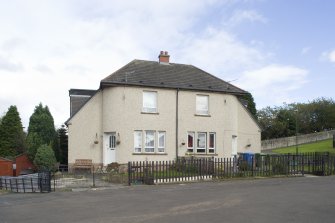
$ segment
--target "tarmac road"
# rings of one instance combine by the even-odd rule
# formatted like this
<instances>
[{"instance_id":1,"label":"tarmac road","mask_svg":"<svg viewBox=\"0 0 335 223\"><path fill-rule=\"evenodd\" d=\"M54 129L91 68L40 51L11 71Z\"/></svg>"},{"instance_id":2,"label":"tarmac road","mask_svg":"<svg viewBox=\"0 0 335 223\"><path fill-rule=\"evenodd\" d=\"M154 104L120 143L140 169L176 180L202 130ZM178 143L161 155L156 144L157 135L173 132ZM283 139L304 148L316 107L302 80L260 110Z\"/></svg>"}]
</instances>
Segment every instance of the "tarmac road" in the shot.
<instances>
[{"instance_id":1,"label":"tarmac road","mask_svg":"<svg viewBox=\"0 0 335 223\"><path fill-rule=\"evenodd\" d=\"M216 182L147 186L115 187L114 189L74 192L65 192L18 194L14 193L0 195L0 223L23 222L27 223L34 222L59 222L63 223L70 222L130 222L134 223L143 222L177 222L258 222L335 222L335 176L329 177L307 177L236 180Z\"/></svg>"}]
</instances>

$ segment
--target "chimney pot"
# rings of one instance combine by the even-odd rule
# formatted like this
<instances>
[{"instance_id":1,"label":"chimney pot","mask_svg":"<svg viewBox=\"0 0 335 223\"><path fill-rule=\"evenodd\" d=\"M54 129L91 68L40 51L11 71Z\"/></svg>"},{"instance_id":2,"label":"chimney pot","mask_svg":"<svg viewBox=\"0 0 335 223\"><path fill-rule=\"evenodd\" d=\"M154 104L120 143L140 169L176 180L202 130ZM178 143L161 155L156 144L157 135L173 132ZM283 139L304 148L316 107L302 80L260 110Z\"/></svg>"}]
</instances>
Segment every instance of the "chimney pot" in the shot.
<instances>
[{"instance_id":1,"label":"chimney pot","mask_svg":"<svg viewBox=\"0 0 335 223\"><path fill-rule=\"evenodd\" d=\"M171 56L169 56L167 51L160 51L160 55L158 56L159 60L159 63L164 63L162 64L166 63L164 64L169 64L169 57Z\"/></svg>"}]
</instances>

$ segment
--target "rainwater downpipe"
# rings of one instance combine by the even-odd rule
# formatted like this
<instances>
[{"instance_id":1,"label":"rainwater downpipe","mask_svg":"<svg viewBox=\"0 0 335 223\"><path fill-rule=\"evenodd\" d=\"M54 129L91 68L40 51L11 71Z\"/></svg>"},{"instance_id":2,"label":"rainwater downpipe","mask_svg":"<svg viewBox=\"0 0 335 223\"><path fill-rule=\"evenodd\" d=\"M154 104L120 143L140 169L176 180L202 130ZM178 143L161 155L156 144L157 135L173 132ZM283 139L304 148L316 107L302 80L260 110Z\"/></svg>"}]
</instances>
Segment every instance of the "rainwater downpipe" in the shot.
<instances>
[{"instance_id":1,"label":"rainwater downpipe","mask_svg":"<svg viewBox=\"0 0 335 223\"><path fill-rule=\"evenodd\" d=\"M178 139L178 118L179 114L178 110L179 110L178 106L179 102L179 88L177 88L176 95L176 161L178 158L178 144L179 146Z\"/></svg>"}]
</instances>

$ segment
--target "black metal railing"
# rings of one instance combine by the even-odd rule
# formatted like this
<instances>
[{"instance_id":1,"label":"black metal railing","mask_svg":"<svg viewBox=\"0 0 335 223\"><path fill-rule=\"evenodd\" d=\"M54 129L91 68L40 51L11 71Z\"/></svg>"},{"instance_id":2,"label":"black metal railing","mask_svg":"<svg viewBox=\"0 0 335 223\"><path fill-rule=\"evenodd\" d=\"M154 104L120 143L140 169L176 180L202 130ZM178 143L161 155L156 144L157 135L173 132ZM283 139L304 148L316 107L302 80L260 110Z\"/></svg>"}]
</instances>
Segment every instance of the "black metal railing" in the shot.
<instances>
[{"instance_id":1,"label":"black metal railing","mask_svg":"<svg viewBox=\"0 0 335 223\"><path fill-rule=\"evenodd\" d=\"M31 192L51 192L51 173L49 172L41 172L39 173L38 173L26 175L16 177L12 177L4 176L0 177L0 189L7 190L8 190L12 192L24 192L22 193Z\"/></svg>"}]
</instances>

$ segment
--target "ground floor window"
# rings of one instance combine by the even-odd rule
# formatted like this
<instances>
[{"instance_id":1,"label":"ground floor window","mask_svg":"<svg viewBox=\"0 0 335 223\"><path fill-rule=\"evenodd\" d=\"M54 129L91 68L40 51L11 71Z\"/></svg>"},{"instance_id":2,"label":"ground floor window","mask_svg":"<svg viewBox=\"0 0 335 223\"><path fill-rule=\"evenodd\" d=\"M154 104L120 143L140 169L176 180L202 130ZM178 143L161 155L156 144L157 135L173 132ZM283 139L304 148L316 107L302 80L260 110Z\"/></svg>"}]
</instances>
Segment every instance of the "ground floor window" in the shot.
<instances>
[{"instance_id":1,"label":"ground floor window","mask_svg":"<svg viewBox=\"0 0 335 223\"><path fill-rule=\"evenodd\" d=\"M191 131L187 133L187 153L191 153L208 154L215 154L216 150L216 133L214 132L198 132L196 133Z\"/></svg>"},{"instance_id":2,"label":"ground floor window","mask_svg":"<svg viewBox=\"0 0 335 223\"><path fill-rule=\"evenodd\" d=\"M134 151L137 153L141 153L142 151L142 131L135 131L134 134Z\"/></svg>"},{"instance_id":3,"label":"ground floor window","mask_svg":"<svg viewBox=\"0 0 335 223\"><path fill-rule=\"evenodd\" d=\"M206 151L207 134L203 132L198 132L197 137L197 153L205 153Z\"/></svg>"},{"instance_id":4,"label":"ground floor window","mask_svg":"<svg viewBox=\"0 0 335 223\"><path fill-rule=\"evenodd\" d=\"M165 153L166 151L166 133L165 131L145 130L137 130L135 131L134 132L134 152L137 153ZM143 135L143 140L142 138Z\"/></svg>"},{"instance_id":5,"label":"ground floor window","mask_svg":"<svg viewBox=\"0 0 335 223\"><path fill-rule=\"evenodd\" d=\"M158 152L160 153L164 153L165 151L165 143L166 133L163 131L159 131L158 134Z\"/></svg>"},{"instance_id":6,"label":"ground floor window","mask_svg":"<svg viewBox=\"0 0 335 223\"><path fill-rule=\"evenodd\" d=\"M215 133L211 132L210 134L209 132L209 144L208 153L215 153L215 151L216 137Z\"/></svg>"},{"instance_id":7,"label":"ground floor window","mask_svg":"<svg viewBox=\"0 0 335 223\"><path fill-rule=\"evenodd\" d=\"M187 147L187 152L192 153L194 152L194 134L195 136L194 132L188 132L188 137L187 135L188 140Z\"/></svg>"}]
</instances>

